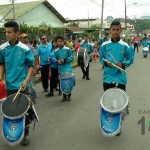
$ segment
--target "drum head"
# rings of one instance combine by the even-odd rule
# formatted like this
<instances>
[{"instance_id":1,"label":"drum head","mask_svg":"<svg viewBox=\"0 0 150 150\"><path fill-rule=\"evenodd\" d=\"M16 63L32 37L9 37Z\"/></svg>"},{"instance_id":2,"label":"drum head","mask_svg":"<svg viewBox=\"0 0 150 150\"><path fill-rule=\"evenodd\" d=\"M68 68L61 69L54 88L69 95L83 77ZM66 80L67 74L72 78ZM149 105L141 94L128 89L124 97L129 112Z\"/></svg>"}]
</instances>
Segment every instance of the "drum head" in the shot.
<instances>
[{"instance_id":1,"label":"drum head","mask_svg":"<svg viewBox=\"0 0 150 150\"><path fill-rule=\"evenodd\" d=\"M59 74L60 76L60 78L66 78L75 76L75 74L71 72L63 72Z\"/></svg>"},{"instance_id":2,"label":"drum head","mask_svg":"<svg viewBox=\"0 0 150 150\"><path fill-rule=\"evenodd\" d=\"M149 51L149 48L148 47L144 47L143 50L144 51Z\"/></svg>"},{"instance_id":3,"label":"drum head","mask_svg":"<svg viewBox=\"0 0 150 150\"><path fill-rule=\"evenodd\" d=\"M29 107L29 101L27 96L23 94L18 94L18 95L14 101L13 102L13 98L14 98L16 94L11 94L13 95L8 96L4 102L2 104L2 113L3 113L5 117L12 118L18 118L26 113Z\"/></svg>"},{"instance_id":4,"label":"drum head","mask_svg":"<svg viewBox=\"0 0 150 150\"><path fill-rule=\"evenodd\" d=\"M128 104L128 97L124 91L120 89L116 88L111 88L113 89L110 89L104 92L104 93L101 98L100 103L103 109L109 112L114 113L120 112L126 108Z\"/></svg>"}]
</instances>

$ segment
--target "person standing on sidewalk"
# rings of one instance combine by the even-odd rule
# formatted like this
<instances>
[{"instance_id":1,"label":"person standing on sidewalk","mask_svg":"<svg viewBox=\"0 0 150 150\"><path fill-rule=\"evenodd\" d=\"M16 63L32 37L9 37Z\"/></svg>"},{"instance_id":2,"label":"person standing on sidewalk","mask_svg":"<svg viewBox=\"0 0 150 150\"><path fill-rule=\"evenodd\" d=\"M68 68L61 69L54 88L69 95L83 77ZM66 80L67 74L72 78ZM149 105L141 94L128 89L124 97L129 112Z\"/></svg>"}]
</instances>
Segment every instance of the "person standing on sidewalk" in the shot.
<instances>
[{"instance_id":1,"label":"person standing on sidewalk","mask_svg":"<svg viewBox=\"0 0 150 150\"><path fill-rule=\"evenodd\" d=\"M44 92L48 92L48 88L49 84L48 84L49 68L50 65L49 60L49 54L52 48L52 44L48 42L47 41L47 37L44 35L43 35L40 37L41 43L37 48L36 52L35 53L35 59L36 69L39 69L39 66L41 66L41 77L42 83L44 90ZM40 58L40 62L39 64L39 60Z\"/></svg>"}]
</instances>

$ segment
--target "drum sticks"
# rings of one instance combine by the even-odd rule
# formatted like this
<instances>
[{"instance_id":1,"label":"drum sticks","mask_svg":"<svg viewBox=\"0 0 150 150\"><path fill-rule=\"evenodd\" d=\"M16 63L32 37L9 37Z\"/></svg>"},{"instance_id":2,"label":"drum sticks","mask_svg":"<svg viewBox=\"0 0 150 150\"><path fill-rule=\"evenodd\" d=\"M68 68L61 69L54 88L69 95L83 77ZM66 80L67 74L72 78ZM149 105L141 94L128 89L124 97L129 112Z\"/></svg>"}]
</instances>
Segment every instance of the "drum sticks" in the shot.
<instances>
[{"instance_id":1,"label":"drum sticks","mask_svg":"<svg viewBox=\"0 0 150 150\"><path fill-rule=\"evenodd\" d=\"M114 61L116 64L117 62L113 56L110 51L108 52ZM121 71L123 75L123 73L125 72Z\"/></svg>"},{"instance_id":2,"label":"drum sticks","mask_svg":"<svg viewBox=\"0 0 150 150\"><path fill-rule=\"evenodd\" d=\"M111 65L117 68L121 71L126 72L125 70L110 62L108 60L103 58L104 61L108 63L113 64Z\"/></svg>"},{"instance_id":3,"label":"drum sticks","mask_svg":"<svg viewBox=\"0 0 150 150\"><path fill-rule=\"evenodd\" d=\"M22 88L22 86L21 86L15 96L12 101L14 101L18 95L18 93L19 95Z\"/></svg>"}]
</instances>

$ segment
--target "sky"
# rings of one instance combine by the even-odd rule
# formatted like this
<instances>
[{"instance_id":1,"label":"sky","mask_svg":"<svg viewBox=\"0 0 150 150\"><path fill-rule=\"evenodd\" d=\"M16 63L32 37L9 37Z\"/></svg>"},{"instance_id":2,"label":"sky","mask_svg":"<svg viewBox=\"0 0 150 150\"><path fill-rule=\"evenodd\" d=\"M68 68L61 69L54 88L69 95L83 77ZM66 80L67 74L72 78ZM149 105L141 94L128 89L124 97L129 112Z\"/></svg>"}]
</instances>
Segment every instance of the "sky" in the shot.
<instances>
[{"instance_id":1,"label":"sky","mask_svg":"<svg viewBox=\"0 0 150 150\"><path fill-rule=\"evenodd\" d=\"M64 18L71 19L75 19L92 18L101 18L102 2L102 0L48 0L51 4ZM126 4L127 17L134 19L138 18L142 16L150 16L150 0L126 0ZM125 0L104 0L104 11L103 15L105 20L107 16L111 16L114 18L124 18L125 16L125 4L124 2ZM9 2L9 4L11 0L0 0L0 4L6 3ZM21 2L32 1L34 0L15 0L15 2Z\"/></svg>"}]
</instances>

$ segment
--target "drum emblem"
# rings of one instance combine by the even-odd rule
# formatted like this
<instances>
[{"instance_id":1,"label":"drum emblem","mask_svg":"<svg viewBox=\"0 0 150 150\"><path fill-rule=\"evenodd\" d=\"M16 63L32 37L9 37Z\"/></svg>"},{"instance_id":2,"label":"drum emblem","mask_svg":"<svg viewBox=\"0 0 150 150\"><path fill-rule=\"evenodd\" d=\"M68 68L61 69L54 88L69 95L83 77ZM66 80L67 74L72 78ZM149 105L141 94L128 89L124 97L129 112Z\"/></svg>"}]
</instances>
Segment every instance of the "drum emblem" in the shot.
<instances>
[{"instance_id":1,"label":"drum emblem","mask_svg":"<svg viewBox=\"0 0 150 150\"><path fill-rule=\"evenodd\" d=\"M10 130L14 130L13 131L17 128L17 124L11 124L10 126Z\"/></svg>"}]
</instances>

